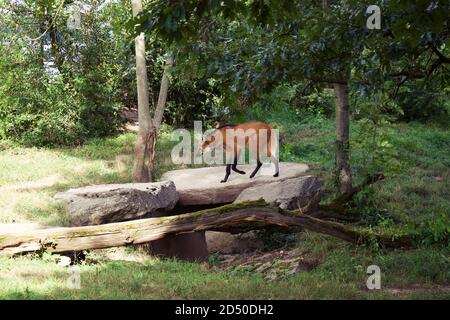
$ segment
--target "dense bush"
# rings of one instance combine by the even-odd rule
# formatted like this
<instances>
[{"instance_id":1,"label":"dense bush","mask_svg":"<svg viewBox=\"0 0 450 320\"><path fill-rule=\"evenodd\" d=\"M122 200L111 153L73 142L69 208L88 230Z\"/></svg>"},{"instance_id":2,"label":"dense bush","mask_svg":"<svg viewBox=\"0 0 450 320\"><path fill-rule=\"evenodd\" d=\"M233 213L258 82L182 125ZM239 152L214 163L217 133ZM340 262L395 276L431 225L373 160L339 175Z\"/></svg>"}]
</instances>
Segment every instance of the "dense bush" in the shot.
<instances>
[{"instance_id":1,"label":"dense bush","mask_svg":"<svg viewBox=\"0 0 450 320\"><path fill-rule=\"evenodd\" d=\"M291 85L286 84L277 87L265 94L260 96L254 104L245 108L233 108L233 114L237 119L248 120L266 120L279 128L283 126L287 119L291 120L296 119L301 122L313 115L331 116L334 112L334 93L330 90L321 90L315 87L312 88L306 87L302 84Z\"/></svg>"},{"instance_id":2,"label":"dense bush","mask_svg":"<svg viewBox=\"0 0 450 320\"><path fill-rule=\"evenodd\" d=\"M311 87L307 86L301 89L297 89L292 101L295 108L309 113L327 116L333 115L335 108L335 95L332 89L326 88L322 88L315 86Z\"/></svg>"},{"instance_id":3,"label":"dense bush","mask_svg":"<svg viewBox=\"0 0 450 320\"><path fill-rule=\"evenodd\" d=\"M14 140L31 145L59 145L78 144L90 137L110 135L116 131L120 123L118 87L122 80L123 68L122 61L124 52L115 46L116 40L109 30L106 16L98 14L97 7L98 3L94 1L87 11L83 13L82 28L73 30L67 29L65 17L61 15L51 29L45 21L49 17L41 14L43 9L37 5L27 7L35 12L30 16L15 14L19 7L2 5L12 13L7 18L27 19L33 23L47 27L49 31L38 34L33 30L22 26L20 19L16 25L10 19L0 33L5 46L0 47L0 137ZM38 36L30 40L30 35Z\"/></svg>"},{"instance_id":4,"label":"dense bush","mask_svg":"<svg viewBox=\"0 0 450 320\"><path fill-rule=\"evenodd\" d=\"M449 99L448 93L437 92L433 91L429 88L423 88L416 82L412 82L402 87L399 91L396 97L396 101L402 111L402 116L399 118L406 121L421 121L429 119L442 117L447 118L449 117L448 110L445 105Z\"/></svg>"},{"instance_id":5,"label":"dense bush","mask_svg":"<svg viewBox=\"0 0 450 320\"><path fill-rule=\"evenodd\" d=\"M51 1L33 4L24 3L16 5L0 0L0 8L8 12L0 23L0 42L4 44L0 48L0 139L5 138L29 145L71 145L83 143L87 138L107 136L116 133L121 124L121 112L124 107L136 107L137 98L134 49L132 39L125 26L131 21L131 6L129 2L109 3L105 6L103 1L90 1L83 4L80 29L72 29L67 26L68 5L60 1ZM170 83L168 101L163 121L175 127L192 127L194 120L211 121L222 117L223 107L213 80L196 77L188 79L176 74L176 63ZM148 75L151 104L156 105L163 71L164 56L170 49L156 38L146 38ZM49 25L51 19L54 25Z\"/></svg>"},{"instance_id":6,"label":"dense bush","mask_svg":"<svg viewBox=\"0 0 450 320\"><path fill-rule=\"evenodd\" d=\"M87 132L87 128L80 123L79 107L70 90L61 80L57 79L52 81L35 69L36 72L31 77L27 78L19 72L15 73L22 80L17 82L9 83L4 81L4 77L1 85L2 97L0 101L0 133L2 137L20 141L26 144L35 145L66 144L71 144L82 141ZM11 93L17 90L17 94Z\"/></svg>"},{"instance_id":7,"label":"dense bush","mask_svg":"<svg viewBox=\"0 0 450 320\"><path fill-rule=\"evenodd\" d=\"M224 111L222 99L220 99L219 94L213 84L203 79L193 81L189 81L177 79L173 79L169 92L169 96L164 115L164 122L175 127L193 128L193 121L200 120L207 123L224 118Z\"/></svg>"}]
</instances>

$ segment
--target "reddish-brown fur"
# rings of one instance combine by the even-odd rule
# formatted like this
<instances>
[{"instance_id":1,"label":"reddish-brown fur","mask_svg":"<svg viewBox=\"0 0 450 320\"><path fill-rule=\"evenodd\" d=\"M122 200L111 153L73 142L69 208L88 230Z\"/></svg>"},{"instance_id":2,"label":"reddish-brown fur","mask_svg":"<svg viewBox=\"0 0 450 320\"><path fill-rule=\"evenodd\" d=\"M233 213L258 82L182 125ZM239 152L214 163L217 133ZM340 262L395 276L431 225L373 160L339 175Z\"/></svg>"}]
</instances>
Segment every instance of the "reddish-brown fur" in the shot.
<instances>
[{"instance_id":1,"label":"reddish-brown fur","mask_svg":"<svg viewBox=\"0 0 450 320\"><path fill-rule=\"evenodd\" d=\"M252 122L247 122L235 125L220 125L216 123L216 130L209 135L202 143L200 147L202 152L207 148L213 146L217 146L221 141L223 149L234 157L234 164L227 164L225 178L220 182L226 182L230 173L230 169L240 174L244 174L246 173L237 169L237 158L240 152L249 146L252 155L256 157L257 163L257 167L250 176L252 179L262 165L260 158L260 150L275 163L276 169L274 176L278 176L278 161L273 153L272 146L272 132L273 128L269 125L263 122L257 121ZM234 141L230 147L228 141ZM227 134L231 134L233 135L227 138ZM245 136L241 136L242 132Z\"/></svg>"}]
</instances>

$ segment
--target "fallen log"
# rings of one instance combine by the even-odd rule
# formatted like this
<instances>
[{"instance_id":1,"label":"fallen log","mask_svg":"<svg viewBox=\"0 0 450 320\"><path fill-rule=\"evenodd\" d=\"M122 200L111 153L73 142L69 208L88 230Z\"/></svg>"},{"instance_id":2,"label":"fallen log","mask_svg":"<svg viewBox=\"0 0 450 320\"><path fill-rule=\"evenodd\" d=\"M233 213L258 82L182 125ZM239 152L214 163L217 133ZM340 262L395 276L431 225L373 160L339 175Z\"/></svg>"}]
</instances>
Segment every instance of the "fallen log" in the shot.
<instances>
[{"instance_id":1,"label":"fallen log","mask_svg":"<svg viewBox=\"0 0 450 320\"><path fill-rule=\"evenodd\" d=\"M267 227L292 228L299 227L320 233L330 235L355 244L361 243L373 239L373 236L366 235L342 224L322 220L303 214L298 210L288 211L269 205L263 201L254 201L228 205L221 207L173 216L153 218L91 226L64 228L55 228L36 230L25 232L14 232L0 234L0 254L12 255L30 252L42 251L59 253L121 246L145 243L163 238L170 235L206 230L239 233ZM383 245L389 246L409 245L410 239L390 239L379 237Z\"/></svg>"}]
</instances>

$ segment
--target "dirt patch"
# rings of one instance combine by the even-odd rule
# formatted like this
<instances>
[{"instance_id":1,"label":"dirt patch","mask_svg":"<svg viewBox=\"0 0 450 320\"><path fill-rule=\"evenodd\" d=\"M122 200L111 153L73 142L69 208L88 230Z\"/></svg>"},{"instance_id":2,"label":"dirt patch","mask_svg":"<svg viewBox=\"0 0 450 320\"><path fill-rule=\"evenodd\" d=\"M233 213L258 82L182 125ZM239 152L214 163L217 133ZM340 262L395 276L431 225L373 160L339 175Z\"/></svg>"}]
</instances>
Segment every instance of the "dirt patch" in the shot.
<instances>
[{"instance_id":1,"label":"dirt patch","mask_svg":"<svg viewBox=\"0 0 450 320\"><path fill-rule=\"evenodd\" d=\"M48 227L42 224L38 223L0 223L0 234L10 233L19 232L24 232L38 230L48 228Z\"/></svg>"},{"instance_id":2,"label":"dirt patch","mask_svg":"<svg viewBox=\"0 0 450 320\"><path fill-rule=\"evenodd\" d=\"M397 287L384 288L383 290L388 292L394 295L399 296L409 295L417 293L436 292L450 292L450 285L445 285L441 286L437 285L431 285L415 284L412 284L408 285Z\"/></svg>"},{"instance_id":3,"label":"dirt patch","mask_svg":"<svg viewBox=\"0 0 450 320\"><path fill-rule=\"evenodd\" d=\"M0 192L7 191L15 191L19 192L26 191L33 191L52 187L53 186L60 180L60 176L58 175L52 175L47 177L33 181L30 181L13 184L8 185L0 186Z\"/></svg>"}]
</instances>

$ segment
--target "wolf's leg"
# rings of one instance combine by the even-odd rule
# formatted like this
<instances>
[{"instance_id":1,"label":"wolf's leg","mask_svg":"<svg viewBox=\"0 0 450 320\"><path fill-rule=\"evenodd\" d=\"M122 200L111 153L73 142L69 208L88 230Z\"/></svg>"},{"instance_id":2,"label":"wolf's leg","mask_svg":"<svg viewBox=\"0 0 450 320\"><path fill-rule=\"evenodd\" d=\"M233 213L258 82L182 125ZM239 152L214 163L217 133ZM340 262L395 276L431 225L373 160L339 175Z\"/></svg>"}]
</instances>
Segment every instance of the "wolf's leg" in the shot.
<instances>
[{"instance_id":1,"label":"wolf's leg","mask_svg":"<svg viewBox=\"0 0 450 320\"><path fill-rule=\"evenodd\" d=\"M227 181L231 171L230 168L231 170L231 164L227 164L226 167L226 174L223 180L219 181L222 183L225 183Z\"/></svg>"},{"instance_id":2,"label":"wolf's leg","mask_svg":"<svg viewBox=\"0 0 450 320\"><path fill-rule=\"evenodd\" d=\"M259 138L260 137L256 136L256 142L250 143L249 148L252 156L253 155L256 159L257 165L253 172L251 173L250 178L253 178L256 174L262 165L262 163L260 159L259 148L260 147Z\"/></svg>"},{"instance_id":3,"label":"wolf's leg","mask_svg":"<svg viewBox=\"0 0 450 320\"><path fill-rule=\"evenodd\" d=\"M250 176L250 178L253 178L258 171L262 165L262 163L258 158L257 163L257 165L255 169Z\"/></svg>"},{"instance_id":4,"label":"wolf's leg","mask_svg":"<svg viewBox=\"0 0 450 320\"><path fill-rule=\"evenodd\" d=\"M276 177L280 176L279 175L279 162L277 158L275 156L271 155L270 158L274 164L275 166L275 172L273 176Z\"/></svg>"},{"instance_id":5,"label":"wolf's leg","mask_svg":"<svg viewBox=\"0 0 450 320\"><path fill-rule=\"evenodd\" d=\"M231 168L234 171L240 174L245 174L245 172L241 170L237 169L237 165L238 157L239 156L235 155L234 160L234 162Z\"/></svg>"}]
</instances>

